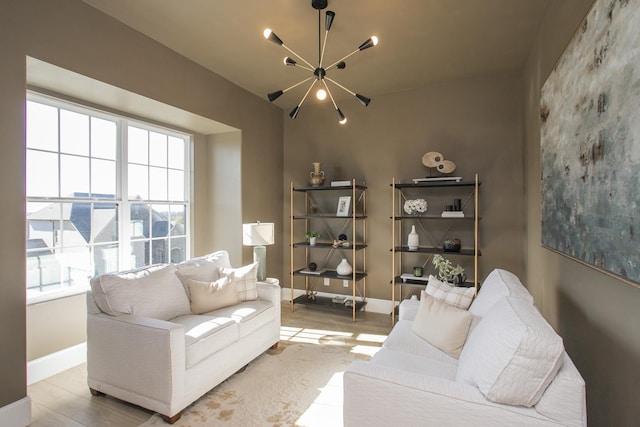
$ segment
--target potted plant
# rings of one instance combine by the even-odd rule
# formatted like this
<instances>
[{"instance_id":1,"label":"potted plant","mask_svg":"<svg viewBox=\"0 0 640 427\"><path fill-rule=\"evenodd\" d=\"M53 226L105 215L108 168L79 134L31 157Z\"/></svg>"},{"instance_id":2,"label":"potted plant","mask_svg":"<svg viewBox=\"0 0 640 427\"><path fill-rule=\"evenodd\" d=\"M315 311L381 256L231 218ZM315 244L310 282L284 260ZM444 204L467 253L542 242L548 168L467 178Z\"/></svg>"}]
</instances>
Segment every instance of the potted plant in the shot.
<instances>
[{"instance_id":1,"label":"potted plant","mask_svg":"<svg viewBox=\"0 0 640 427\"><path fill-rule=\"evenodd\" d=\"M320 233L315 231L310 231L305 234L305 239L308 240L310 245L313 246L315 245L318 237L320 237Z\"/></svg>"},{"instance_id":2,"label":"potted plant","mask_svg":"<svg viewBox=\"0 0 640 427\"><path fill-rule=\"evenodd\" d=\"M438 275L439 280L452 283L458 286L462 285L466 279L463 267L457 265L454 267L451 261L438 254L434 255L432 260L433 264L436 268Z\"/></svg>"}]
</instances>

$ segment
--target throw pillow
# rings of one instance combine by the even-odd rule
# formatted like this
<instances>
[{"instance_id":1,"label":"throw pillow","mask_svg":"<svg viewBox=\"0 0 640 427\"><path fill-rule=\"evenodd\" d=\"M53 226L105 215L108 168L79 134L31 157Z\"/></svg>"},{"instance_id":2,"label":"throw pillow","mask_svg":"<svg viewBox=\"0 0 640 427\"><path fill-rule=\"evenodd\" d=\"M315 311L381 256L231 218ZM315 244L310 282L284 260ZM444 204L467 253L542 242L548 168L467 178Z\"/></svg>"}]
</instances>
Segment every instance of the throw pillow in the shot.
<instances>
[{"instance_id":1,"label":"throw pillow","mask_svg":"<svg viewBox=\"0 0 640 427\"><path fill-rule=\"evenodd\" d=\"M420 305L417 313L411 328L414 333L434 346L455 358L459 357L466 339L473 316L468 311L456 308L445 303L438 301L424 291L422 291Z\"/></svg>"},{"instance_id":2,"label":"throw pillow","mask_svg":"<svg viewBox=\"0 0 640 427\"><path fill-rule=\"evenodd\" d=\"M506 297L497 302L485 315L470 335L460 355L456 377L456 381L474 385L492 402L530 407L536 404L560 368L563 361L564 348L562 340L529 301L518 297Z\"/></svg>"},{"instance_id":3,"label":"throw pillow","mask_svg":"<svg viewBox=\"0 0 640 427\"><path fill-rule=\"evenodd\" d=\"M258 299L257 284L257 276L258 262L253 263L239 268L219 268L218 271L221 277L227 276L231 276L231 280L235 283L240 300L245 301Z\"/></svg>"},{"instance_id":4,"label":"throw pillow","mask_svg":"<svg viewBox=\"0 0 640 427\"><path fill-rule=\"evenodd\" d=\"M219 278L218 268L223 267L230 267L229 257L227 251L217 251L207 255L187 260L177 264L177 274L188 293L187 280L192 279L198 281L210 282L215 281Z\"/></svg>"},{"instance_id":5,"label":"throw pillow","mask_svg":"<svg viewBox=\"0 0 640 427\"><path fill-rule=\"evenodd\" d=\"M115 316L125 314L130 314L164 320L168 320L181 315L190 314L189 300L184 288L176 274L176 266L171 263L144 267L136 270L105 274L95 277L91 281L91 288L97 305L105 313Z\"/></svg>"},{"instance_id":6,"label":"throw pillow","mask_svg":"<svg viewBox=\"0 0 640 427\"><path fill-rule=\"evenodd\" d=\"M499 269L494 269L487 277L482 284L477 296L468 310L474 315L482 317L489 311L494 304L498 302L501 298L509 296L516 296L528 300L533 305L533 298L515 274L505 270Z\"/></svg>"},{"instance_id":7,"label":"throw pillow","mask_svg":"<svg viewBox=\"0 0 640 427\"><path fill-rule=\"evenodd\" d=\"M448 304L458 308L466 310L470 306L475 294L475 288L471 287L457 287L445 282L442 282L432 275L430 275L428 279L428 283L426 288L426 292L437 300Z\"/></svg>"},{"instance_id":8,"label":"throw pillow","mask_svg":"<svg viewBox=\"0 0 640 427\"><path fill-rule=\"evenodd\" d=\"M217 280L213 282L206 282L189 279L187 281L191 298L191 311L195 314L203 314L221 308L233 305L240 303L240 299L231 275Z\"/></svg>"}]
</instances>

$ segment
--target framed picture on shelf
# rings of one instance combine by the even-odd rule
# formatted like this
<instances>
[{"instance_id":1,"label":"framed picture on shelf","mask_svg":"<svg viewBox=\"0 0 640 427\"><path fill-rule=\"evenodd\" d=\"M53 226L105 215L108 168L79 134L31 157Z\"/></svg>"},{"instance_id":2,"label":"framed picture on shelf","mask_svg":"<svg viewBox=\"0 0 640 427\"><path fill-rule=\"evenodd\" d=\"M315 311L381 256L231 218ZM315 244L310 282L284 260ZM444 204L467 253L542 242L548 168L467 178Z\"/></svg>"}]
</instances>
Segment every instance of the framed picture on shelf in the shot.
<instances>
[{"instance_id":1,"label":"framed picture on shelf","mask_svg":"<svg viewBox=\"0 0 640 427\"><path fill-rule=\"evenodd\" d=\"M349 209L351 200L351 196L340 196L338 202L337 211L336 216L349 216Z\"/></svg>"}]
</instances>

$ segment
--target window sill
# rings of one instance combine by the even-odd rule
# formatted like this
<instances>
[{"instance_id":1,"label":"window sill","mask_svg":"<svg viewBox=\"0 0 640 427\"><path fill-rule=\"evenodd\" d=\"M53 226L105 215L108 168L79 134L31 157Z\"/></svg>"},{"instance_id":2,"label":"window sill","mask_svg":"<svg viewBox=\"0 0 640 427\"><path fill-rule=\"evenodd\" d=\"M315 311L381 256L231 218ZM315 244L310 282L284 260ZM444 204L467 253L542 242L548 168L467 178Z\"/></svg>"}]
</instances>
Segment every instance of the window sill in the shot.
<instances>
[{"instance_id":1,"label":"window sill","mask_svg":"<svg viewBox=\"0 0 640 427\"><path fill-rule=\"evenodd\" d=\"M32 295L29 295L29 291L27 291L27 306L69 297L77 295L86 293L90 288L87 284L86 286L80 286L42 293L32 293Z\"/></svg>"}]
</instances>

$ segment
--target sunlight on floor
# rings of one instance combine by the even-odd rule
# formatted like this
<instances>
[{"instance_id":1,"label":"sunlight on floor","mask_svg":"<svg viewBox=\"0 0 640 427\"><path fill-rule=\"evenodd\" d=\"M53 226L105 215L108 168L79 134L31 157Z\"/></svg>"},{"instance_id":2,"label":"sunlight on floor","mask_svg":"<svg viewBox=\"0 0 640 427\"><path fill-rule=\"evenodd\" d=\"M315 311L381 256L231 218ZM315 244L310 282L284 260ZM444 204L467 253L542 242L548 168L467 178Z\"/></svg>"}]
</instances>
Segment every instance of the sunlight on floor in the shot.
<instances>
[{"instance_id":1,"label":"sunlight on floor","mask_svg":"<svg viewBox=\"0 0 640 427\"><path fill-rule=\"evenodd\" d=\"M342 346L350 348L351 353L359 354L364 356L371 357L380 349L387 335L382 335L361 333L357 334L341 331L281 326L281 340L290 342ZM343 371L334 373L328 383L318 390L320 394L296 422L296 426L306 426L311 427L318 426L342 426L343 390Z\"/></svg>"},{"instance_id":2,"label":"sunlight on floor","mask_svg":"<svg viewBox=\"0 0 640 427\"><path fill-rule=\"evenodd\" d=\"M316 426L320 427L331 426L342 426L343 422L343 415L342 411L343 403L343 372L336 372L325 386L319 389L320 394L304 413L300 417L296 422L296 426L306 426L311 427Z\"/></svg>"}]
</instances>

